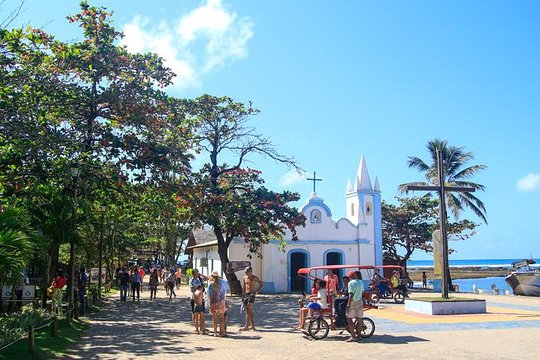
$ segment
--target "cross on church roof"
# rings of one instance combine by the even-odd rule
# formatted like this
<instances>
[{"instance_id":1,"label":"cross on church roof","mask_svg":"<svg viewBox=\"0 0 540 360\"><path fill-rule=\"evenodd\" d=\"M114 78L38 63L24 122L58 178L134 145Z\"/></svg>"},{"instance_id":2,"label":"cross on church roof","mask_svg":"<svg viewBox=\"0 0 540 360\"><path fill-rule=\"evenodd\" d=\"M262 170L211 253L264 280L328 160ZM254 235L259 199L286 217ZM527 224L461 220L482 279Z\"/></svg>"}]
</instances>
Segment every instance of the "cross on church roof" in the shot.
<instances>
[{"instance_id":1,"label":"cross on church roof","mask_svg":"<svg viewBox=\"0 0 540 360\"><path fill-rule=\"evenodd\" d=\"M316 176L316 172L314 172L313 178L307 178L308 181L313 181L313 191L315 194L316 190L316 181L322 181L322 179L317 179Z\"/></svg>"}]
</instances>

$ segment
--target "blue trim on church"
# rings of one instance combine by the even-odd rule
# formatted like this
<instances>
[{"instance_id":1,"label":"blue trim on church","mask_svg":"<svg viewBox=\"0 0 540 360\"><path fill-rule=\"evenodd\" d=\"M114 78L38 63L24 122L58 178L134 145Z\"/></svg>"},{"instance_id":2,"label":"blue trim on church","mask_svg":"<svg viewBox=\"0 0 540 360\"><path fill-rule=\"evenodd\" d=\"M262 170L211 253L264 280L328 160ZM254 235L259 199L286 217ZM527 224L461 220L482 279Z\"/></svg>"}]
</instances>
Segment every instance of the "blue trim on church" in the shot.
<instances>
[{"instance_id":1,"label":"blue trim on church","mask_svg":"<svg viewBox=\"0 0 540 360\"><path fill-rule=\"evenodd\" d=\"M376 265L383 265L383 257L382 234L382 210L381 197L380 193L375 193L373 196L374 200L373 209L374 233L375 253L375 259Z\"/></svg>"},{"instance_id":2,"label":"blue trim on church","mask_svg":"<svg viewBox=\"0 0 540 360\"><path fill-rule=\"evenodd\" d=\"M286 243L290 246L300 245L321 244L348 245L365 244L370 244L369 240L365 239L357 239L355 240L303 240L293 241L291 240ZM270 240L268 244L278 245L280 244L280 240ZM233 242L238 243L243 243L243 241L234 239Z\"/></svg>"},{"instance_id":3,"label":"blue trim on church","mask_svg":"<svg viewBox=\"0 0 540 360\"><path fill-rule=\"evenodd\" d=\"M291 249L287 254L287 292L291 294L292 284L291 263L291 258L292 254L297 253L302 253L306 255L306 266L304 267L310 267L311 261L310 254L311 253L304 249ZM307 282L306 280L304 292L309 292L309 287L310 285L308 280Z\"/></svg>"},{"instance_id":4,"label":"blue trim on church","mask_svg":"<svg viewBox=\"0 0 540 360\"><path fill-rule=\"evenodd\" d=\"M335 248L331 249L329 249L324 252L323 257L323 261L324 265L328 265L327 262L327 254L330 253L339 253L341 258L340 259L340 265L342 265L344 261L345 257L345 254L343 250Z\"/></svg>"},{"instance_id":5,"label":"blue trim on church","mask_svg":"<svg viewBox=\"0 0 540 360\"><path fill-rule=\"evenodd\" d=\"M330 208L326 205L322 199L318 198L311 198L308 203L302 207L301 212L305 214L307 209L311 208L312 207L320 207L324 209L328 217L332 217L332 214Z\"/></svg>"}]
</instances>

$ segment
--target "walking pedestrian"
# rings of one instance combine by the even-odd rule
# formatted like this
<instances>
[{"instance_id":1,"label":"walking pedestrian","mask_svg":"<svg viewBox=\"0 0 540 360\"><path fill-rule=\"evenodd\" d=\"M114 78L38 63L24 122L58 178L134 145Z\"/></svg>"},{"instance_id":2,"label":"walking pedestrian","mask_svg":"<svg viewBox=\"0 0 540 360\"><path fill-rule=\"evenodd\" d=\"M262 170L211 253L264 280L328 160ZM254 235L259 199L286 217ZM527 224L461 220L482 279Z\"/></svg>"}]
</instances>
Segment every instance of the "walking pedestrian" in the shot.
<instances>
[{"instance_id":1,"label":"walking pedestrian","mask_svg":"<svg viewBox=\"0 0 540 360\"><path fill-rule=\"evenodd\" d=\"M78 283L78 291L80 307L79 308L79 315L84 315L86 307L86 294L88 278L88 275L84 266L80 268L80 273Z\"/></svg>"},{"instance_id":2,"label":"walking pedestrian","mask_svg":"<svg viewBox=\"0 0 540 360\"><path fill-rule=\"evenodd\" d=\"M176 297L175 289L176 277L175 273L173 269L172 268L166 280L167 284L167 288L169 289L169 299L171 300L173 296Z\"/></svg>"},{"instance_id":3,"label":"walking pedestrian","mask_svg":"<svg viewBox=\"0 0 540 360\"><path fill-rule=\"evenodd\" d=\"M119 277L120 298L121 302L126 302L127 300L127 293L130 280L130 276L128 272L127 273L127 269L124 265L121 270Z\"/></svg>"},{"instance_id":4,"label":"walking pedestrian","mask_svg":"<svg viewBox=\"0 0 540 360\"><path fill-rule=\"evenodd\" d=\"M152 272L150 274L149 280L150 300L155 299L156 299L157 289L159 280L159 276L156 268L154 268Z\"/></svg>"},{"instance_id":5,"label":"walking pedestrian","mask_svg":"<svg viewBox=\"0 0 540 360\"><path fill-rule=\"evenodd\" d=\"M364 286L361 273L358 271L351 271L349 274L350 281L348 287L349 296L346 309L346 316L348 325L347 328L351 335L347 342L352 342L357 340L364 325L363 322L363 305L362 294L364 290Z\"/></svg>"},{"instance_id":6,"label":"walking pedestrian","mask_svg":"<svg viewBox=\"0 0 540 360\"><path fill-rule=\"evenodd\" d=\"M140 282L140 292L143 292L143 286L145 274L144 266L143 268L142 264L139 268Z\"/></svg>"},{"instance_id":7,"label":"walking pedestrian","mask_svg":"<svg viewBox=\"0 0 540 360\"><path fill-rule=\"evenodd\" d=\"M135 295L137 295L137 301L140 301L140 291L142 280L141 281L141 276L139 272L138 266L135 266L131 275L131 284L132 298L134 302L135 300Z\"/></svg>"}]
</instances>

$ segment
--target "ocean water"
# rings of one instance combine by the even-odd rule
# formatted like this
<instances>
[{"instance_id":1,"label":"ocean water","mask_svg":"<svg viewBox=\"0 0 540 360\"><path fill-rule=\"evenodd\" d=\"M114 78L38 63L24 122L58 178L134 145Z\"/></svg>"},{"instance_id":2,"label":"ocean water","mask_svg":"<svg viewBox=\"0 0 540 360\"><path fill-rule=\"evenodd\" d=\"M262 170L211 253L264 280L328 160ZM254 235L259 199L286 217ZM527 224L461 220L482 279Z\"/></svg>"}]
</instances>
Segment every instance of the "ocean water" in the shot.
<instances>
[{"instance_id":1,"label":"ocean water","mask_svg":"<svg viewBox=\"0 0 540 360\"><path fill-rule=\"evenodd\" d=\"M459 287L460 292L473 292L473 287L487 293L491 293L491 287L493 283L500 290L500 294L503 295L506 293L513 294L511 287L506 284L505 277L488 277L486 278L462 279L454 279L452 284L460 286ZM511 268L511 263L523 259L481 259L455 260L449 259L449 267L478 267L482 268L491 267L504 267ZM407 267L410 268L433 267L433 260L413 260L408 262ZM540 259L535 259L536 264L532 266L538 266L540 262ZM421 287L421 283L416 283L415 286Z\"/></svg>"},{"instance_id":2,"label":"ocean water","mask_svg":"<svg viewBox=\"0 0 540 360\"><path fill-rule=\"evenodd\" d=\"M515 261L522 260L523 258L519 259L477 259L461 260L449 259L449 267L464 267L469 266L484 267L511 267L511 263ZM410 260L406 266L412 268L423 267L433 267L433 260ZM540 259L534 259L538 263L534 265L539 265Z\"/></svg>"},{"instance_id":3,"label":"ocean water","mask_svg":"<svg viewBox=\"0 0 540 360\"><path fill-rule=\"evenodd\" d=\"M489 277L485 278L463 279L453 279L452 284L459 286L459 292L473 292L474 288L485 293L492 294L491 288L492 284L495 284L496 288L500 289L499 294L504 296L508 291L508 294L514 294L511 288L505 281L505 277ZM419 288L423 287L421 282L415 282L414 286ZM431 287L432 284L430 280L428 280L428 287Z\"/></svg>"}]
</instances>

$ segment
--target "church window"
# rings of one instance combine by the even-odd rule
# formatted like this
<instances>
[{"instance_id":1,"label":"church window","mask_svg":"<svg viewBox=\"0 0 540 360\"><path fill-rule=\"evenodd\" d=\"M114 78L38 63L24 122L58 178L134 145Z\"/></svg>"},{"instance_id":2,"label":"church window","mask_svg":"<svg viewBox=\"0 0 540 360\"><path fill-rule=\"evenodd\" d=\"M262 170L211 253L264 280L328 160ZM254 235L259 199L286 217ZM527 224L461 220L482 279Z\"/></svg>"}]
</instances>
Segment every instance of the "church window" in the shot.
<instances>
[{"instance_id":1,"label":"church window","mask_svg":"<svg viewBox=\"0 0 540 360\"><path fill-rule=\"evenodd\" d=\"M320 223L321 221L321 212L318 210L313 210L311 213L311 223Z\"/></svg>"},{"instance_id":2,"label":"church window","mask_svg":"<svg viewBox=\"0 0 540 360\"><path fill-rule=\"evenodd\" d=\"M367 202L366 205L366 215L372 215L372 206L371 202Z\"/></svg>"},{"instance_id":3,"label":"church window","mask_svg":"<svg viewBox=\"0 0 540 360\"><path fill-rule=\"evenodd\" d=\"M351 216L354 216L355 214L354 204L351 204Z\"/></svg>"}]
</instances>

